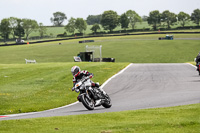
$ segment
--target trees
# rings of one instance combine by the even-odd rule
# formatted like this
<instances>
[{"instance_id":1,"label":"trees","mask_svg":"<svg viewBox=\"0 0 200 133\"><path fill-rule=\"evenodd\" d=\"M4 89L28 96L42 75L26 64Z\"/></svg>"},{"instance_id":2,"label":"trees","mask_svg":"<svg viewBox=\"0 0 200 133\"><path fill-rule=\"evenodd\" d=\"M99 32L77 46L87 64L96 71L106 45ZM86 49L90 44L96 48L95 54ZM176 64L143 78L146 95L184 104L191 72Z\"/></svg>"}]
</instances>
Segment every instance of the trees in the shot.
<instances>
[{"instance_id":1,"label":"trees","mask_svg":"<svg viewBox=\"0 0 200 133\"><path fill-rule=\"evenodd\" d=\"M46 28L43 24L44 23L39 23L38 28L39 34L40 32L40 37L41 37L45 36L43 35L46 34L47 29Z\"/></svg>"},{"instance_id":2,"label":"trees","mask_svg":"<svg viewBox=\"0 0 200 133\"><path fill-rule=\"evenodd\" d=\"M23 23L23 25L24 31L26 35L26 39L28 39L28 37L30 34L32 32L38 29L38 26L37 21L29 19L22 19Z\"/></svg>"},{"instance_id":3,"label":"trees","mask_svg":"<svg viewBox=\"0 0 200 133\"><path fill-rule=\"evenodd\" d=\"M190 15L186 13L182 12L181 11L178 15L178 20L182 26L183 28L187 22L188 24L188 22L190 19Z\"/></svg>"},{"instance_id":4,"label":"trees","mask_svg":"<svg viewBox=\"0 0 200 133\"><path fill-rule=\"evenodd\" d=\"M12 17L10 17L9 20L11 31L11 33L13 37L14 40L15 36L15 32L14 34L15 28L17 27L18 21L17 23L18 18Z\"/></svg>"},{"instance_id":5,"label":"trees","mask_svg":"<svg viewBox=\"0 0 200 133\"><path fill-rule=\"evenodd\" d=\"M57 26L61 26L65 19L67 19L67 17L64 13L60 12L56 12L52 14L54 15L52 16L55 16L50 19L53 24L53 25Z\"/></svg>"},{"instance_id":6,"label":"trees","mask_svg":"<svg viewBox=\"0 0 200 133\"><path fill-rule=\"evenodd\" d=\"M107 11L104 11L104 13L102 15L101 23L104 29L106 30L110 30L111 33L113 29L116 28L119 23L119 18L117 12L115 12L111 10Z\"/></svg>"},{"instance_id":7,"label":"trees","mask_svg":"<svg viewBox=\"0 0 200 133\"><path fill-rule=\"evenodd\" d=\"M121 15L120 18L121 28L122 28L126 30L127 27L128 29L129 21L129 20L126 14L127 13L125 13Z\"/></svg>"},{"instance_id":8,"label":"trees","mask_svg":"<svg viewBox=\"0 0 200 133\"><path fill-rule=\"evenodd\" d=\"M191 15L191 20L199 26L200 20L200 9L195 9Z\"/></svg>"},{"instance_id":9,"label":"trees","mask_svg":"<svg viewBox=\"0 0 200 133\"><path fill-rule=\"evenodd\" d=\"M160 25L161 21L161 16L158 10L154 10L156 11L152 11L149 13L149 17L147 18L148 24L152 25L154 30L156 30L159 25Z\"/></svg>"},{"instance_id":10,"label":"trees","mask_svg":"<svg viewBox=\"0 0 200 133\"><path fill-rule=\"evenodd\" d=\"M82 19L84 18L77 18L75 24L76 29L81 33L83 33L83 31L87 29L87 24L85 20Z\"/></svg>"},{"instance_id":11,"label":"trees","mask_svg":"<svg viewBox=\"0 0 200 133\"><path fill-rule=\"evenodd\" d=\"M14 33L16 37L17 35L20 41L22 37L24 37L25 34L23 26L23 23L21 19L17 19L17 25L15 29L14 28Z\"/></svg>"},{"instance_id":12,"label":"trees","mask_svg":"<svg viewBox=\"0 0 200 133\"><path fill-rule=\"evenodd\" d=\"M129 22L130 24L132 29L134 29L136 24L136 22L142 22L142 18L134 11L132 10L128 10L126 13L127 18L128 16Z\"/></svg>"},{"instance_id":13,"label":"trees","mask_svg":"<svg viewBox=\"0 0 200 133\"><path fill-rule=\"evenodd\" d=\"M76 27L75 28L76 19L72 17L71 17L69 21L68 22L68 23L65 27L66 31L67 31L74 34Z\"/></svg>"},{"instance_id":14,"label":"trees","mask_svg":"<svg viewBox=\"0 0 200 133\"><path fill-rule=\"evenodd\" d=\"M100 24L101 19L102 15L90 15L86 18L88 19L86 20L88 25Z\"/></svg>"},{"instance_id":15,"label":"trees","mask_svg":"<svg viewBox=\"0 0 200 133\"><path fill-rule=\"evenodd\" d=\"M84 33L82 32L87 29L87 24L85 20L82 19L84 18L78 18L76 19L72 17L68 22L68 23L65 27L66 31L67 31L74 34L76 28L80 33Z\"/></svg>"},{"instance_id":16,"label":"trees","mask_svg":"<svg viewBox=\"0 0 200 133\"><path fill-rule=\"evenodd\" d=\"M170 29L170 26L174 24L176 21L177 23L177 17L176 19L177 15L171 12L168 11L170 10L168 10L164 11L161 15L161 21L167 24L168 29Z\"/></svg>"},{"instance_id":17,"label":"trees","mask_svg":"<svg viewBox=\"0 0 200 133\"><path fill-rule=\"evenodd\" d=\"M143 15L142 18L143 21L147 21L148 17L149 16Z\"/></svg>"},{"instance_id":18,"label":"trees","mask_svg":"<svg viewBox=\"0 0 200 133\"><path fill-rule=\"evenodd\" d=\"M99 23L98 25L97 23L93 25L91 29L96 35L97 30L101 29L100 28Z\"/></svg>"},{"instance_id":19,"label":"trees","mask_svg":"<svg viewBox=\"0 0 200 133\"><path fill-rule=\"evenodd\" d=\"M74 34L76 30L77 29L81 34L87 27L87 23L89 24L93 24L92 28L89 30L92 30L95 34L100 28L100 23L104 29L104 30L108 30L111 32L118 26L120 22L122 28L125 30L130 26L133 30L135 27L136 23L144 21L148 21L148 24L152 26L155 31L159 26L163 28L163 27L167 27L168 29L178 21L181 26L184 27L187 22L190 22L190 17L187 13L181 12L177 15L173 13L168 10L166 10L161 13L157 10L151 11L148 16L142 16L142 18L134 11L133 10L129 10L124 13L120 16L118 16L117 12L111 10L107 11L104 11L102 15L89 15L87 18L87 22L81 18L76 19L72 17L68 22L68 23L65 27L66 31L71 33ZM39 24L39 28L37 23L35 20L27 19L20 19L13 17L9 17L11 18L1 20L0 27L0 36L1 36L5 39L9 38L9 34L11 38L15 38L15 36L22 37L25 35L27 40L31 33L31 32L37 30L37 27L41 37L44 35L47 30L43 24L41 23ZM60 12L56 12L52 14L55 16L51 18L52 23L57 26L61 26L65 19L67 19L66 15ZM200 9L195 9L191 15L191 20L199 26L200 20ZM149 29L151 28L146 28L145 29L146 25L143 25L143 30ZM197 27L190 27L193 28L199 28ZM190 28L189 26L185 28Z\"/></svg>"},{"instance_id":20,"label":"trees","mask_svg":"<svg viewBox=\"0 0 200 133\"><path fill-rule=\"evenodd\" d=\"M0 30L2 38L4 38L5 43L6 41L9 37L9 35L11 31L9 20L10 19L2 19L1 22L0 26Z\"/></svg>"}]
</instances>

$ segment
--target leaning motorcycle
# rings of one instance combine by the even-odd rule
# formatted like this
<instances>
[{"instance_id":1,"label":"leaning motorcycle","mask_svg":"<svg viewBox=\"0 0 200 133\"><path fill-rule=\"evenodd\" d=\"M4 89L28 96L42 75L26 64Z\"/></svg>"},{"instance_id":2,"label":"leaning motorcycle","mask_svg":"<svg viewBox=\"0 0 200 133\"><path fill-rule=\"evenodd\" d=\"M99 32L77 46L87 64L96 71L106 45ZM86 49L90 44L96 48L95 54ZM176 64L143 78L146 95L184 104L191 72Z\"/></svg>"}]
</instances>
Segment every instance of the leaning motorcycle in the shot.
<instances>
[{"instance_id":1,"label":"leaning motorcycle","mask_svg":"<svg viewBox=\"0 0 200 133\"><path fill-rule=\"evenodd\" d=\"M199 73L200 76L200 62L198 62L197 66L198 68L197 70Z\"/></svg>"},{"instance_id":2,"label":"leaning motorcycle","mask_svg":"<svg viewBox=\"0 0 200 133\"><path fill-rule=\"evenodd\" d=\"M89 77L83 77L82 79L78 81L75 85L75 91L79 94L77 98L80 101L78 102L82 102L82 103L88 110L92 110L95 108L93 107L101 106L101 105L106 108L110 108L112 105L111 100L108 94L102 89L98 87L91 87L92 83L92 82ZM98 101L99 103L96 102Z\"/></svg>"},{"instance_id":3,"label":"leaning motorcycle","mask_svg":"<svg viewBox=\"0 0 200 133\"><path fill-rule=\"evenodd\" d=\"M197 70L200 76L200 62L196 60L198 59L194 58L194 62L198 63L196 64L197 68Z\"/></svg>"}]
</instances>

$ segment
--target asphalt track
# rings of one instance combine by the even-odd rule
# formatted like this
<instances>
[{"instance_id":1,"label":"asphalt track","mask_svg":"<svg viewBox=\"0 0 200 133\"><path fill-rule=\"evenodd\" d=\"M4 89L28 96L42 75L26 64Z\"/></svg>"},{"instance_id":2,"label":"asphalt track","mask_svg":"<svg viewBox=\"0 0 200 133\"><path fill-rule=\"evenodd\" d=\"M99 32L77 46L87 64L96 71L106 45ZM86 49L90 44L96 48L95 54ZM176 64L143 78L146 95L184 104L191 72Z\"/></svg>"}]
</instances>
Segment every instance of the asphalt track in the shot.
<instances>
[{"instance_id":1,"label":"asphalt track","mask_svg":"<svg viewBox=\"0 0 200 133\"><path fill-rule=\"evenodd\" d=\"M113 106L107 110L101 106L96 108L92 111L88 111L82 104L77 102L71 105L51 110L33 113L21 114L17 115L1 116L0 120L20 119L31 118L43 117L62 116L70 115L89 114L94 113L115 112L129 110L134 110L150 108L165 107L200 103L200 77L195 69L195 67L191 65L186 63L181 63L171 64L165 63L167 64L132 64L128 66L125 70L116 75L110 80L105 84L104 89L111 97Z\"/></svg>"}]
</instances>

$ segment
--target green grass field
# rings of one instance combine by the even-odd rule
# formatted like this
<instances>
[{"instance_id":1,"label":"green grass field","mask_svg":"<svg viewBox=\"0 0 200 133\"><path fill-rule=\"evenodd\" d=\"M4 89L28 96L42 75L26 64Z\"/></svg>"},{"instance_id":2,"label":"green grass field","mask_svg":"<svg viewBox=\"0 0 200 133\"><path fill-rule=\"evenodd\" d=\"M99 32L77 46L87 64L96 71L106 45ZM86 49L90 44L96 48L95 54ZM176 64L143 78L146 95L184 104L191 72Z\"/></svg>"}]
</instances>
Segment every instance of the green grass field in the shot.
<instances>
[{"instance_id":1,"label":"green grass field","mask_svg":"<svg viewBox=\"0 0 200 133\"><path fill-rule=\"evenodd\" d=\"M200 133L200 118L199 114L200 110L200 104L194 104L192 105L181 106L175 107L161 108L151 109L147 109L132 111L127 111L108 113L94 114L82 115L68 116L56 117L42 118L26 119L18 120L0 121L0 129L1 133L54 133L56 132L61 133L65 132L70 133L120 133L173 133Z\"/></svg>"},{"instance_id":2,"label":"green grass field","mask_svg":"<svg viewBox=\"0 0 200 133\"><path fill-rule=\"evenodd\" d=\"M96 41L93 43L87 43L79 44L78 41L83 40L88 40L86 39L79 39L62 41L58 42L54 42L38 44L25 45L21 46L3 47L0 48L0 60L1 64L13 64L18 63L25 64L25 59L35 59L38 63L61 62L73 62L73 56L75 56L80 52L85 52L85 45L102 45L102 54L104 58L109 58L107 57L115 58L116 62L122 62L145 63L172 63L191 62L199 51L200 49L199 40L158 40L158 37L163 37L166 35L162 35L156 34L158 35L138 35L114 37L108 37L90 38ZM181 38L199 38L200 36L199 34L178 34L174 35L176 39ZM59 45L60 42L63 45Z\"/></svg>"},{"instance_id":3,"label":"green grass field","mask_svg":"<svg viewBox=\"0 0 200 133\"><path fill-rule=\"evenodd\" d=\"M77 42L83 39L70 40L37 44L14 46L0 47L0 115L39 111L62 106L76 101L77 93L71 92L70 88L72 87L72 77L70 70L73 65L78 65L82 68L94 73L93 81L103 83L110 77L121 70L131 62L136 63L180 63L189 62L193 63L193 61L200 49L200 40L181 40L183 38L200 38L200 34L175 34L175 39L179 38L179 40L158 40L158 37L163 37L166 35L148 35L126 36L112 37L90 38L96 41L93 43L88 43L80 44ZM193 104L195 105L190 105L175 107L155 109L151 109L110 113L71 116L18 120L0 121L0 132L4 133L41 132L88 132L95 133L134 132L187 132L200 132L200 119L199 115L200 109L200 104ZM73 56L77 55L80 52L85 52L85 45L102 45L102 51L103 57L112 57L116 59L116 63L93 63L89 62L75 63L73 61ZM25 59L36 59L37 64L25 64ZM62 42L62 46L58 44Z\"/></svg>"}]
</instances>

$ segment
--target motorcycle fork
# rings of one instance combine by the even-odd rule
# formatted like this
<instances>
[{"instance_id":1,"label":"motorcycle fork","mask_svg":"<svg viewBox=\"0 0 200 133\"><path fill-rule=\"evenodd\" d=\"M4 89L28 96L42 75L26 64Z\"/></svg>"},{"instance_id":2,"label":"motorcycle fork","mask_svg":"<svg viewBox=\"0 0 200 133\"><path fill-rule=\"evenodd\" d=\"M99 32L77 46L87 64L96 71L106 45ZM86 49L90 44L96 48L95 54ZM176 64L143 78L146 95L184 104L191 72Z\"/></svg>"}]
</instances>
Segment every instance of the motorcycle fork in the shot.
<instances>
[{"instance_id":1,"label":"motorcycle fork","mask_svg":"<svg viewBox=\"0 0 200 133\"><path fill-rule=\"evenodd\" d=\"M86 96L90 101L91 99L89 95L88 90L88 88L86 91Z\"/></svg>"}]
</instances>

